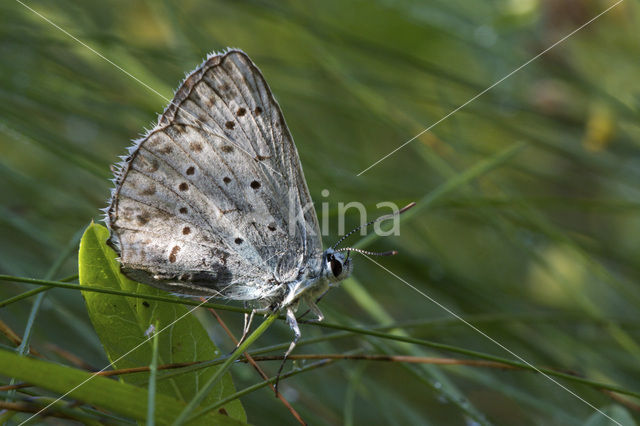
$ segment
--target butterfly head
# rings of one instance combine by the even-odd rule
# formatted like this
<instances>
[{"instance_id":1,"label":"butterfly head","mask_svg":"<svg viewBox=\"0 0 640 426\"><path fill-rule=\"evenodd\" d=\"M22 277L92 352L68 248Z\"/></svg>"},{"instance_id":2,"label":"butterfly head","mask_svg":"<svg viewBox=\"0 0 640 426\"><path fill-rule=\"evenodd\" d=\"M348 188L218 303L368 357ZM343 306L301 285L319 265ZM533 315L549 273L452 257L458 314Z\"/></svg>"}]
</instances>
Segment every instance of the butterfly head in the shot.
<instances>
[{"instance_id":1,"label":"butterfly head","mask_svg":"<svg viewBox=\"0 0 640 426\"><path fill-rule=\"evenodd\" d=\"M329 248L324 252L323 261L323 265L324 275L328 278L330 282L339 282L347 278L351 273L353 268L353 264L348 254L346 255L342 252L335 251L333 248Z\"/></svg>"},{"instance_id":2,"label":"butterfly head","mask_svg":"<svg viewBox=\"0 0 640 426\"><path fill-rule=\"evenodd\" d=\"M415 203L411 203L393 214L382 216L367 223L361 225L346 234L335 244L324 252L323 259L323 274L330 282L337 283L347 278L351 273L354 265L349 257L350 252L354 252L369 256L392 256L398 253L395 250L383 252L377 252L369 251L353 247L349 247L337 248L346 239L357 231L370 225L377 222L392 218L406 211L415 206Z\"/></svg>"}]
</instances>

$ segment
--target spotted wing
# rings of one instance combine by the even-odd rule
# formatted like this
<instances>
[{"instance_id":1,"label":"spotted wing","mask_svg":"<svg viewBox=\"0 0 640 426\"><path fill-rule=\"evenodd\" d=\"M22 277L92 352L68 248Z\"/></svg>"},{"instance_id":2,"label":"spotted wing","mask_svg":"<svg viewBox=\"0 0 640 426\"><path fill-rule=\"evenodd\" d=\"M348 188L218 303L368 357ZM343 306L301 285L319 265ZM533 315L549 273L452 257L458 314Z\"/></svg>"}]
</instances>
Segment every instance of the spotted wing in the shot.
<instances>
[{"instance_id":1,"label":"spotted wing","mask_svg":"<svg viewBox=\"0 0 640 426\"><path fill-rule=\"evenodd\" d=\"M298 154L280 109L260 71L243 51L231 50L223 54L212 56L186 78L156 126L131 149L115 179L116 185L107 213L112 245L119 251L124 273L139 281L180 293L216 295L243 300L270 298L287 283L296 279L310 260L319 258L322 249L318 223L301 167Z\"/></svg>"}]
</instances>

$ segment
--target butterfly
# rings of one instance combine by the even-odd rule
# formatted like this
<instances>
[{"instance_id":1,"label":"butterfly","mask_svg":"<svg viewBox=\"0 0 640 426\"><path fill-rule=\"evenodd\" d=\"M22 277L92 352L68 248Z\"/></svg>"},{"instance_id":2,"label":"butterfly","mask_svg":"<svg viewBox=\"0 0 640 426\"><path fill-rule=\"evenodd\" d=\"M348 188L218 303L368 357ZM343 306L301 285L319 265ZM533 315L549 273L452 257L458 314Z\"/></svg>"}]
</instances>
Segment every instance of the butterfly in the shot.
<instances>
[{"instance_id":1,"label":"butterfly","mask_svg":"<svg viewBox=\"0 0 640 426\"><path fill-rule=\"evenodd\" d=\"M186 77L156 125L132 146L115 169L114 187L104 220L110 231L109 243L118 253L122 272L133 280L185 296L201 296L243 301L265 312L283 310L295 337L285 357L292 351L301 334L295 314L300 303L304 302L320 321L324 318L315 301L351 274L353 265L348 253L355 251L371 254L390 255L396 252L376 253L350 248L337 248L347 235L331 248L323 249L318 221L304 176L297 150L278 104L260 71L243 51L231 49L219 54L212 54L195 70Z\"/></svg>"}]
</instances>

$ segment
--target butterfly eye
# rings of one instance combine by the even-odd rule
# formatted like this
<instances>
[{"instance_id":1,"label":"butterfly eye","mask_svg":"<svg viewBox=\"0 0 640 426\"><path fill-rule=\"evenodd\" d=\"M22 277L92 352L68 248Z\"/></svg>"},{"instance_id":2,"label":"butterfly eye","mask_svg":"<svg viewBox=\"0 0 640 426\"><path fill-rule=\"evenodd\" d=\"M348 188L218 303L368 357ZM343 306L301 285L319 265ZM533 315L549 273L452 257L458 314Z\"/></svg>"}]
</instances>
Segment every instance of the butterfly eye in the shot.
<instances>
[{"instance_id":1,"label":"butterfly eye","mask_svg":"<svg viewBox=\"0 0 640 426\"><path fill-rule=\"evenodd\" d=\"M330 260L331 269L333 274L336 279L342 273L343 267L342 263L334 257L331 257Z\"/></svg>"}]
</instances>

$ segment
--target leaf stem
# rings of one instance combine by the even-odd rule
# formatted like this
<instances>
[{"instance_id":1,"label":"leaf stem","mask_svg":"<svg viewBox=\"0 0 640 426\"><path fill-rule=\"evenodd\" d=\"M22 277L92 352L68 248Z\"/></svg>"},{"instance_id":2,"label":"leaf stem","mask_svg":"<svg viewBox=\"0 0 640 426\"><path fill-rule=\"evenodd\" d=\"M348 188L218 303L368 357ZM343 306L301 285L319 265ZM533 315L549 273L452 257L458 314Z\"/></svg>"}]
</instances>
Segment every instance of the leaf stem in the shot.
<instances>
[{"instance_id":1,"label":"leaf stem","mask_svg":"<svg viewBox=\"0 0 640 426\"><path fill-rule=\"evenodd\" d=\"M263 321L261 325L252 333L247 337L245 341L236 348L233 352L209 379L206 384L202 387L191 401L187 405L173 423L173 426L179 426L184 424L188 421L193 420L193 415L194 411L215 385L229 369L234 362L241 356L254 341L258 339L278 317L278 313L273 313Z\"/></svg>"}]
</instances>

